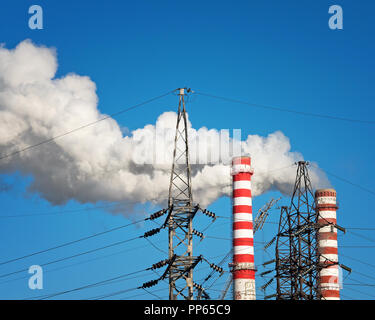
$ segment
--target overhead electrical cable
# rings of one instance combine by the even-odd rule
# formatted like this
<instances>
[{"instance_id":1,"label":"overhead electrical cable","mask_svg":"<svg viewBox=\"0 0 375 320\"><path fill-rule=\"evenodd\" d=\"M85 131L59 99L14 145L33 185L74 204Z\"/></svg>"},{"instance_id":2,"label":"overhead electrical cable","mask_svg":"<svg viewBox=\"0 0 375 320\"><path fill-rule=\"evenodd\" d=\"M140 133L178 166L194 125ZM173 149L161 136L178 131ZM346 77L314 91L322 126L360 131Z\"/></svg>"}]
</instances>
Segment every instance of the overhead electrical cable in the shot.
<instances>
[{"instance_id":1,"label":"overhead electrical cable","mask_svg":"<svg viewBox=\"0 0 375 320\"><path fill-rule=\"evenodd\" d=\"M20 260L40 254L53 250L60 248L77 243L83 241L96 237L112 232L131 226L144 221L148 219L146 218L147 219L142 219L128 224L117 227L101 232L75 240L59 245L46 249L39 251L26 255L16 258L11 259L6 261L0 262L0 265L4 265L13 262Z\"/></svg>"},{"instance_id":2,"label":"overhead electrical cable","mask_svg":"<svg viewBox=\"0 0 375 320\"><path fill-rule=\"evenodd\" d=\"M138 236L136 237L125 240L117 242L98 248L93 249L88 251L79 253L68 257L62 258L45 263L39 265L43 267L49 265L67 260L98 251L122 244L130 242L143 237L144 236ZM16 271L5 274L0 275L0 279L5 277L23 272L25 272L29 270L28 268Z\"/></svg>"},{"instance_id":3,"label":"overhead electrical cable","mask_svg":"<svg viewBox=\"0 0 375 320\"><path fill-rule=\"evenodd\" d=\"M369 189L359 184L351 182L350 180L343 178L337 175L319 167L315 165L310 163L310 165L333 177L353 186L354 186L364 191L373 195L375 195L375 191Z\"/></svg>"},{"instance_id":4,"label":"overhead electrical cable","mask_svg":"<svg viewBox=\"0 0 375 320\"><path fill-rule=\"evenodd\" d=\"M58 296L73 292L79 291L81 290L90 288L95 287L100 285L104 285L110 283L114 280L117 280L125 278L129 276L141 273L149 270L151 268L146 268L148 269L139 270L137 271L124 274L114 277L83 286L63 291L48 295L46 297L42 298L42 300L47 299Z\"/></svg>"},{"instance_id":5,"label":"overhead electrical cable","mask_svg":"<svg viewBox=\"0 0 375 320\"><path fill-rule=\"evenodd\" d=\"M360 263L366 265L375 269L375 265L373 264L368 263L364 261L354 258L351 257L343 254L341 252L340 254L341 256L346 258Z\"/></svg>"},{"instance_id":6,"label":"overhead electrical cable","mask_svg":"<svg viewBox=\"0 0 375 320\"><path fill-rule=\"evenodd\" d=\"M349 233L355 236L366 240L371 242L375 242L375 239L368 237L352 231L346 231Z\"/></svg>"},{"instance_id":7,"label":"overhead electrical cable","mask_svg":"<svg viewBox=\"0 0 375 320\"><path fill-rule=\"evenodd\" d=\"M94 125L105 120L115 117L119 115L147 104L166 96L172 93L173 91L168 92L153 98L147 100L127 108L111 114L95 121L81 126L61 134L57 135L33 145L28 146L24 148L18 150L11 153L0 156L0 160L8 158L21 153L25 151L33 149L40 146L58 139L83 129Z\"/></svg>"},{"instance_id":8,"label":"overhead electrical cable","mask_svg":"<svg viewBox=\"0 0 375 320\"><path fill-rule=\"evenodd\" d=\"M67 210L51 212L41 213L35 213L31 212L27 214L4 215L0 215L0 219L9 218L20 218L25 217L46 216L52 216L61 215L69 213L84 212L101 209L104 209L119 205L123 203L125 201L119 201L107 205L103 205L86 208L78 209Z\"/></svg>"},{"instance_id":9,"label":"overhead electrical cable","mask_svg":"<svg viewBox=\"0 0 375 320\"><path fill-rule=\"evenodd\" d=\"M115 296L120 294L125 293L139 289L139 287L134 287L136 288L131 288L114 292L105 295L93 297L88 299L89 300L99 300L104 299L106 298Z\"/></svg>"},{"instance_id":10,"label":"overhead electrical cable","mask_svg":"<svg viewBox=\"0 0 375 320\"><path fill-rule=\"evenodd\" d=\"M325 114L321 114L301 111L273 106L253 103L236 99L220 96L215 95L199 91L194 91L195 94L208 97L225 101L233 103L241 104L250 106L260 108L277 111L284 112L292 113L301 115L315 117L319 118L323 118L348 122L360 123L369 124L375 124L375 121L369 120L364 120L348 118L329 115Z\"/></svg>"},{"instance_id":11,"label":"overhead electrical cable","mask_svg":"<svg viewBox=\"0 0 375 320\"><path fill-rule=\"evenodd\" d=\"M86 260L71 264L60 267L50 270L43 270L43 273L50 273L61 270L80 265L94 261L107 258L110 257L120 254L148 247L147 243L146 245L138 246L131 248L123 250L113 253ZM3 284L16 281L19 280L25 279L30 277L29 273L28 275L23 276L18 278L6 280L7 281L0 282L0 285Z\"/></svg>"}]
</instances>

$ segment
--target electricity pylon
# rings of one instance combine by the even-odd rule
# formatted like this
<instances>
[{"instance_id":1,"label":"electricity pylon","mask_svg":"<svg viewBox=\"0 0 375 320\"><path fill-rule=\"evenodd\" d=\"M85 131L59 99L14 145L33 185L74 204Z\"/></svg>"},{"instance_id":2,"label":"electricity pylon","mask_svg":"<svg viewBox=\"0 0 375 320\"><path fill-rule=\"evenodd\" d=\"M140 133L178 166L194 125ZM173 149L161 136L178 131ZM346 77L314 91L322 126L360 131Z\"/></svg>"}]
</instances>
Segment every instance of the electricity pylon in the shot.
<instances>
[{"instance_id":1,"label":"electricity pylon","mask_svg":"<svg viewBox=\"0 0 375 320\"><path fill-rule=\"evenodd\" d=\"M169 269L169 300L175 300L181 297L187 300L192 300L194 287L193 276L193 270L202 257L193 257L193 234L192 221L200 206L193 204L191 181L191 171L189 159L188 136L187 116L185 106L185 96L191 89L178 89L179 100L176 129L171 177L170 182L168 203L169 211L166 223L168 224L169 236L169 259L175 258Z\"/></svg>"},{"instance_id":2,"label":"electricity pylon","mask_svg":"<svg viewBox=\"0 0 375 320\"><path fill-rule=\"evenodd\" d=\"M282 207L281 210L279 229L276 239L276 274L277 286L276 299L283 300L287 299L296 300L312 300L319 299L319 273L317 243L317 214L315 208L315 200L307 168L308 163L304 161L299 161L298 164L296 179L290 207Z\"/></svg>"}]
</instances>

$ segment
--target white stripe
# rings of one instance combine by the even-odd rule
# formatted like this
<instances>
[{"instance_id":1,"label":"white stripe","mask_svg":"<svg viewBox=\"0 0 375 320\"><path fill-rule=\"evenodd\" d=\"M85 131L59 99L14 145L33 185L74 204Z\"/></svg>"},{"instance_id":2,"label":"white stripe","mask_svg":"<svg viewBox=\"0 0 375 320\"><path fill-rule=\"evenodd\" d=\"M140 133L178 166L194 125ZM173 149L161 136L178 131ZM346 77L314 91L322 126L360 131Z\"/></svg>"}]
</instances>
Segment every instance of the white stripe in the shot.
<instances>
[{"instance_id":1,"label":"white stripe","mask_svg":"<svg viewBox=\"0 0 375 320\"><path fill-rule=\"evenodd\" d=\"M242 180L238 181L234 181L233 186L234 191L236 189L246 189L251 190L251 181L245 180Z\"/></svg>"},{"instance_id":2,"label":"white stripe","mask_svg":"<svg viewBox=\"0 0 375 320\"><path fill-rule=\"evenodd\" d=\"M323 227L319 229L319 233L337 233L337 229L334 227L330 226L327 226Z\"/></svg>"},{"instance_id":3,"label":"white stripe","mask_svg":"<svg viewBox=\"0 0 375 320\"><path fill-rule=\"evenodd\" d=\"M233 200L233 206L242 205L248 206L252 206L252 201L251 197L234 197Z\"/></svg>"},{"instance_id":4,"label":"white stripe","mask_svg":"<svg viewBox=\"0 0 375 320\"><path fill-rule=\"evenodd\" d=\"M328 276L337 277L338 279L339 273L339 272L337 268L333 268L327 267L328 268L323 268L320 272L320 276Z\"/></svg>"},{"instance_id":5,"label":"white stripe","mask_svg":"<svg viewBox=\"0 0 375 320\"><path fill-rule=\"evenodd\" d=\"M339 291L340 287L338 283L321 283L320 286L322 290L334 290Z\"/></svg>"},{"instance_id":6,"label":"white stripe","mask_svg":"<svg viewBox=\"0 0 375 320\"><path fill-rule=\"evenodd\" d=\"M253 246L234 246L233 249L234 255L241 254L245 254L254 255L254 250Z\"/></svg>"},{"instance_id":7,"label":"white stripe","mask_svg":"<svg viewBox=\"0 0 375 320\"><path fill-rule=\"evenodd\" d=\"M337 217L336 211L319 211L319 218L330 219L336 219Z\"/></svg>"},{"instance_id":8,"label":"white stripe","mask_svg":"<svg viewBox=\"0 0 375 320\"><path fill-rule=\"evenodd\" d=\"M322 298L322 300L340 300L340 298L338 297L324 297L326 298Z\"/></svg>"},{"instance_id":9,"label":"white stripe","mask_svg":"<svg viewBox=\"0 0 375 320\"><path fill-rule=\"evenodd\" d=\"M337 240L320 240L319 243L319 247L323 248L324 247L328 247L337 248L338 245Z\"/></svg>"},{"instance_id":10,"label":"white stripe","mask_svg":"<svg viewBox=\"0 0 375 320\"><path fill-rule=\"evenodd\" d=\"M336 204L336 199L335 197L331 197L327 196L328 197L317 197L316 200L317 204Z\"/></svg>"},{"instance_id":11,"label":"white stripe","mask_svg":"<svg viewBox=\"0 0 375 320\"><path fill-rule=\"evenodd\" d=\"M324 262L328 260L328 262L338 262L338 255L336 254L325 254L320 256L320 262Z\"/></svg>"},{"instance_id":12,"label":"white stripe","mask_svg":"<svg viewBox=\"0 0 375 320\"><path fill-rule=\"evenodd\" d=\"M252 214L246 213L235 213L234 215L233 213L234 221L235 222L252 222L253 220L252 218Z\"/></svg>"},{"instance_id":13,"label":"white stripe","mask_svg":"<svg viewBox=\"0 0 375 320\"><path fill-rule=\"evenodd\" d=\"M255 281L254 279L245 279L237 278L236 280L235 278L233 282L234 286L234 293L235 297L233 297L237 300L256 300L256 296Z\"/></svg>"},{"instance_id":14,"label":"white stripe","mask_svg":"<svg viewBox=\"0 0 375 320\"><path fill-rule=\"evenodd\" d=\"M243 238L253 238L253 230L249 229L238 229L233 231L233 237L234 239Z\"/></svg>"},{"instance_id":15,"label":"white stripe","mask_svg":"<svg viewBox=\"0 0 375 320\"><path fill-rule=\"evenodd\" d=\"M236 175L236 174L245 172L246 173L252 173L253 171L252 167L250 165L246 164L233 164L232 167L231 173L232 175Z\"/></svg>"}]
</instances>

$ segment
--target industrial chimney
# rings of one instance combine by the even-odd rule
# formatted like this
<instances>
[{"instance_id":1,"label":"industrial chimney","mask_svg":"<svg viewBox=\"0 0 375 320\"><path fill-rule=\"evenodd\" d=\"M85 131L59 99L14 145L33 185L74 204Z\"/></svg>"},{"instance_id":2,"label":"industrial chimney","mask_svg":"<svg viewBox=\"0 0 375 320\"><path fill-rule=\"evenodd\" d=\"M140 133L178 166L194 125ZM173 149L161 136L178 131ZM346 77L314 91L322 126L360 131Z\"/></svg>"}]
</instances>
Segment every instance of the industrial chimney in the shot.
<instances>
[{"instance_id":1,"label":"industrial chimney","mask_svg":"<svg viewBox=\"0 0 375 320\"><path fill-rule=\"evenodd\" d=\"M233 191L233 262L232 267L234 288L233 290L234 300L255 300L256 296L255 281L254 249L253 234L252 202L251 189L251 177L253 173L251 166L251 158L243 156L233 158L232 163Z\"/></svg>"},{"instance_id":2,"label":"industrial chimney","mask_svg":"<svg viewBox=\"0 0 375 320\"><path fill-rule=\"evenodd\" d=\"M318 232L318 252L320 256L320 265L324 267L320 270L320 291L322 300L340 300L339 287L339 277L338 254L337 236L336 221L336 212L337 208L336 199L336 191L333 189L319 189L315 193L316 210L318 214L318 224L320 228Z\"/></svg>"}]
</instances>

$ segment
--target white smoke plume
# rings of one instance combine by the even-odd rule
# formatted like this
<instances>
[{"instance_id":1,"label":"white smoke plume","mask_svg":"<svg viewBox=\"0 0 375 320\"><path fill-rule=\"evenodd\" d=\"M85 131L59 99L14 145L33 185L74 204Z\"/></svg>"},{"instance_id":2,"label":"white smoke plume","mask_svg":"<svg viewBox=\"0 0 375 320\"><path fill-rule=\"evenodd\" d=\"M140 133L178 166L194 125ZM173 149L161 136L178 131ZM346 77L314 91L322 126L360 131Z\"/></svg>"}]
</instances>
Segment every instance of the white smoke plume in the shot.
<instances>
[{"instance_id":1,"label":"white smoke plume","mask_svg":"<svg viewBox=\"0 0 375 320\"><path fill-rule=\"evenodd\" d=\"M152 148L154 139L152 133L157 134L158 129L175 129L176 112L164 112L157 120L155 125L148 125L124 136L118 123L111 118L28 151L0 160L0 174L16 172L33 177L28 192L36 193L53 204L60 205L72 199L82 203L112 202L123 201L129 205L150 202L157 204L164 204L167 197L170 177L170 163L141 164L135 160L137 154L147 155ZM89 123L99 120L105 116L99 112L95 84L89 77L70 74L60 78L54 78L58 67L55 50L35 45L26 39L11 51L3 46L0 49L0 156L5 155ZM295 177L295 168L284 169L296 161L303 159L302 155L291 151L290 141L282 132L276 132L264 137L251 135L241 142L242 152L251 155L255 173L253 177L254 196L273 190L278 190L285 194L291 193ZM192 182L195 201L205 206L224 195L230 195L230 166L226 164L214 163L194 166ZM221 131L202 128L196 130L190 127L191 155L210 153L218 149L217 140ZM329 185L326 177L312 168L310 171L314 187ZM156 153L172 156L173 135L170 135ZM211 143L194 145L194 141L210 136Z\"/></svg>"}]
</instances>

